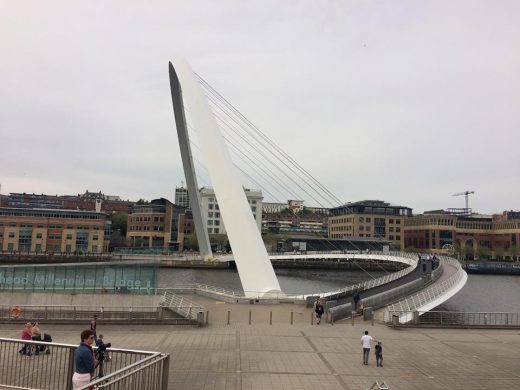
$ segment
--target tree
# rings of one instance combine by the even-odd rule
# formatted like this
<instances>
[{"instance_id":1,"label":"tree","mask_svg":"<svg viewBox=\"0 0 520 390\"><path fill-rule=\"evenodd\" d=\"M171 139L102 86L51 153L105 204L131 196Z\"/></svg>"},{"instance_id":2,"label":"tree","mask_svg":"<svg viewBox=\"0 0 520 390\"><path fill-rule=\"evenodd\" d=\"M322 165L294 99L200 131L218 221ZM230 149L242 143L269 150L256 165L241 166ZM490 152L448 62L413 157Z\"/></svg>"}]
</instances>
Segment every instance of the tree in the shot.
<instances>
[{"instance_id":1,"label":"tree","mask_svg":"<svg viewBox=\"0 0 520 390\"><path fill-rule=\"evenodd\" d=\"M183 246L185 250L189 250L198 251L199 249L197 238L195 234L190 234L192 235L186 235L184 238Z\"/></svg>"},{"instance_id":2,"label":"tree","mask_svg":"<svg viewBox=\"0 0 520 390\"><path fill-rule=\"evenodd\" d=\"M113 251L115 249L114 248L127 246L126 239L122 236L121 232L118 230L112 232L110 238L109 247L109 251Z\"/></svg>"},{"instance_id":3,"label":"tree","mask_svg":"<svg viewBox=\"0 0 520 390\"><path fill-rule=\"evenodd\" d=\"M498 245L494 248L494 251L495 259L499 261L503 260L504 255L505 253L505 251L503 247L504 246Z\"/></svg>"},{"instance_id":4,"label":"tree","mask_svg":"<svg viewBox=\"0 0 520 390\"><path fill-rule=\"evenodd\" d=\"M141 198L135 203L138 205L140 205L149 204L150 202Z\"/></svg>"},{"instance_id":5,"label":"tree","mask_svg":"<svg viewBox=\"0 0 520 390\"><path fill-rule=\"evenodd\" d=\"M520 252L520 247L519 249L518 245L512 245L509 250L509 252L511 256L513 261L518 261L518 257Z\"/></svg>"},{"instance_id":6,"label":"tree","mask_svg":"<svg viewBox=\"0 0 520 390\"><path fill-rule=\"evenodd\" d=\"M126 238L127 230L128 218L128 214L123 212L117 212L112 214L107 218L112 222L111 229L113 231L120 231L121 235Z\"/></svg>"},{"instance_id":7,"label":"tree","mask_svg":"<svg viewBox=\"0 0 520 390\"><path fill-rule=\"evenodd\" d=\"M274 234L268 233L262 235L262 237L264 244L266 248L269 252L273 252L276 250L278 241L278 237Z\"/></svg>"},{"instance_id":8,"label":"tree","mask_svg":"<svg viewBox=\"0 0 520 390\"><path fill-rule=\"evenodd\" d=\"M224 250L227 242L227 235L223 234L210 234L209 236L210 242L211 245L212 243L212 247L215 246L217 251L221 251Z\"/></svg>"},{"instance_id":9,"label":"tree","mask_svg":"<svg viewBox=\"0 0 520 390\"><path fill-rule=\"evenodd\" d=\"M491 253L490 249L484 246L480 245L479 245L476 250L475 253L477 258L480 259L489 259L491 254Z\"/></svg>"}]
</instances>

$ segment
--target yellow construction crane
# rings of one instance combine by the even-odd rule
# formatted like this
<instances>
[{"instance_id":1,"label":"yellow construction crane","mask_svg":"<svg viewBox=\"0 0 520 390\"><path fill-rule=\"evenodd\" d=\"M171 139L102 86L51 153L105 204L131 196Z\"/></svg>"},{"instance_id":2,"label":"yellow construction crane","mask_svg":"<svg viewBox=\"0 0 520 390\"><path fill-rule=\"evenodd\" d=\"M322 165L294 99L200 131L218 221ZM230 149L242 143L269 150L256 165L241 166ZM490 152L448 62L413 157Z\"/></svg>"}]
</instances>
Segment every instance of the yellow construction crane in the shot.
<instances>
[{"instance_id":1,"label":"yellow construction crane","mask_svg":"<svg viewBox=\"0 0 520 390\"><path fill-rule=\"evenodd\" d=\"M475 193L475 191L470 191L468 190L466 191L454 194L451 196L460 196L464 195L465 197L466 210L469 210L469 195Z\"/></svg>"}]
</instances>

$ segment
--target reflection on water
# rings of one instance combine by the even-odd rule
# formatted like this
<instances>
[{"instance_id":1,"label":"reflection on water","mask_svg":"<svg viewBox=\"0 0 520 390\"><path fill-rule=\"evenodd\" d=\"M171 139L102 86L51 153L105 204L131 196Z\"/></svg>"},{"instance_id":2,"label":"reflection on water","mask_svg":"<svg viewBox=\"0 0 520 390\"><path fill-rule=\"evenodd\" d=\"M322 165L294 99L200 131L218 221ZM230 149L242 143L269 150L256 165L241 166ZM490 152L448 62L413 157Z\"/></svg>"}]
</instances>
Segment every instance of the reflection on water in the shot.
<instances>
[{"instance_id":1,"label":"reflection on water","mask_svg":"<svg viewBox=\"0 0 520 390\"><path fill-rule=\"evenodd\" d=\"M321 292L331 291L336 289L368 280L384 275L387 272L381 271L369 271L369 273L359 270L327 270L305 269L276 269L275 271L282 289L285 293L294 294ZM200 283L235 290L242 290L237 270L233 269L224 269L220 270L212 269L170 269L161 269L158 283L159 287L170 287L180 283Z\"/></svg>"},{"instance_id":2,"label":"reflection on water","mask_svg":"<svg viewBox=\"0 0 520 390\"><path fill-rule=\"evenodd\" d=\"M437 310L476 312L520 312L520 277L517 275L483 275L469 274L467 282L463 289L447 301L434 309Z\"/></svg>"}]
</instances>

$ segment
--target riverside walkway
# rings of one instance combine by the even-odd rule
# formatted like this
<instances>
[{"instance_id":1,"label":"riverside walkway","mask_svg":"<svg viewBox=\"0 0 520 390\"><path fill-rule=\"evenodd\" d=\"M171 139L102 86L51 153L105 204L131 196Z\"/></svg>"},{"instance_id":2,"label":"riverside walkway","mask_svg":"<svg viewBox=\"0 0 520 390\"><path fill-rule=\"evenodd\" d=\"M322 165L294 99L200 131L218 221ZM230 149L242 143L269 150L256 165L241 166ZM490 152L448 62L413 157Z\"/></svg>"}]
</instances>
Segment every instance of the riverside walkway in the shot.
<instances>
[{"instance_id":1,"label":"riverside walkway","mask_svg":"<svg viewBox=\"0 0 520 390\"><path fill-rule=\"evenodd\" d=\"M520 336L518 330L461 330L426 328L391 328L379 323L373 324L357 320L354 325L347 319L332 325L323 323L319 326L310 324L311 310L301 305L232 305L197 297L214 315L208 327L157 325L114 325L98 324L98 332L116 347L159 351L171 354L169 381L169 389L248 389L253 390L284 389L368 389L376 380L383 381L392 389L476 389L517 388L520 381ZM365 330L383 343L384 367L376 367L372 350L368 366L362 366L360 338ZM76 344L83 326L75 325L42 325L42 331L51 334L55 342ZM0 337L19 338L20 330L18 325L0 324ZM248 325L248 313L252 306L257 318L252 324ZM293 326L287 321L289 309L296 313ZM227 310L232 310L231 325L226 324ZM273 311L273 326L266 320ZM26 359L44 359L48 356L34 356Z\"/></svg>"}]
</instances>

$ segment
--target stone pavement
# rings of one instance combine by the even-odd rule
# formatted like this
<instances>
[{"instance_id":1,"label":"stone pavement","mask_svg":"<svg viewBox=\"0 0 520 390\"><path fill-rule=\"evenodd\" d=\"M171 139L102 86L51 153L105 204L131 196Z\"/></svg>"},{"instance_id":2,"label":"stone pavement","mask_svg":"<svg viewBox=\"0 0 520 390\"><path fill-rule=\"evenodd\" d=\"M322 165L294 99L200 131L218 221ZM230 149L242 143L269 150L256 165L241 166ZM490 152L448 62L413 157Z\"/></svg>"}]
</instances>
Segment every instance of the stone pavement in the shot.
<instances>
[{"instance_id":1,"label":"stone pavement","mask_svg":"<svg viewBox=\"0 0 520 390\"><path fill-rule=\"evenodd\" d=\"M520 389L520 332L516 330L499 330L393 329L381 324L358 321L354 326L350 322L315 325L302 322L249 325L245 322L235 322L230 325L219 323L200 328L187 326L105 325L98 325L99 330L115 347L123 348L162 351L171 354L169 389L237 389L265 390L272 389L367 389L377 380L384 380L391 389ZM376 367L372 349L368 366L363 366L360 339L364 329L383 342L384 368ZM78 344L81 325L43 325L41 330L51 334L55 342ZM15 325L0 325L0 337L18 338L20 328ZM227 305L236 310L249 311L250 305ZM272 307L253 305L259 311L270 311Z\"/></svg>"}]
</instances>

